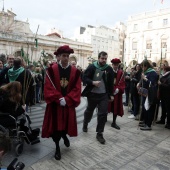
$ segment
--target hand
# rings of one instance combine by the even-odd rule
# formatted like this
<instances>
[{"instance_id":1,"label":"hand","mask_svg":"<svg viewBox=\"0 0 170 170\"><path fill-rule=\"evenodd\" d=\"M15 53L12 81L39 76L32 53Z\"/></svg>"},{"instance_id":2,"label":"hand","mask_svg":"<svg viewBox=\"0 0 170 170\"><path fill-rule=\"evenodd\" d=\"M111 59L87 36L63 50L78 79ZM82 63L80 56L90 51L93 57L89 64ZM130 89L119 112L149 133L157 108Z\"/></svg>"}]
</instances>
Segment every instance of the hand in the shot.
<instances>
[{"instance_id":1,"label":"hand","mask_svg":"<svg viewBox=\"0 0 170 170\"><path fill-rule=\"evenodd\" d=\"M146 80L146 74L145 76L142 72L141 78L145 80Z\"/></svg>"},{"instance_id":2,"label":"hand","mask_svg":"<svg viewBox=\"0 0 170 170\"><path fill-rule=\"evenodd\" d=\"M158 81L158 85L161 85L161 83L162 82Z\"/></svg>"},{"instance_id":3,"label":"hand","mask_svg":"<svg viewBox=\"0 0 170 170\"><path fill-rule=\"evenodd\" d=\"M117 87L114 93L114 95L118 94L119 93L119 89Z\"/></svg>"},{"instance_id":4,"label":"hand","mask_svg":"<svg viewBox=\"0 0 170 170\"><path fill-rule=\"evenodd\" d=\"M23 107L22 108L25 110L26 110L26 104L21 106Z\"/></svg>"},{"instance_id":5,"label":"hand","mask_svg":"<svg viewBox=\"0 0 170 170\"><path fill-rule=\"evenodd\" d=\"M11 68L13 64L12 63L8 63L6 67L9 68Z\"/></svg>"},{"instance_id":6,"label":"hand","mask_svg":"<svg viewBox=\"0 0 170 170\"><path fill-rule=\"evenodd\" d=\"M102 81L93 81L93 85L97 87L101 86L100 85L100 82Z\"/></svg>"},{"instance_id":7,"label":"hand","mask_svg":"<svg viewBox=\"0 0 170 170\"><path fill-rule=\"evenodd\" d=\"M59 99L60 101L60 106L65 106L66 104L65 98L63 97Z\"/></svg>"},{"instance_id":8,"label":"hand","mask_svg":"<svg viewBox=\"0 0 170 170\"><path fill-rule=\"evenodd\" d=\"M136 87L139 91L140 85L140 83L137 83Z\"/></svg>"},{"instance_id":9,"label":"hand","mask_svg":"<svg viewBox=\"0 0 170 170\"><path fill-rule=\"evenodd\" d=\"M112 102L114 100L114 96L110 96L110 100L108 100Z\"/></svg>"}]
</instances>

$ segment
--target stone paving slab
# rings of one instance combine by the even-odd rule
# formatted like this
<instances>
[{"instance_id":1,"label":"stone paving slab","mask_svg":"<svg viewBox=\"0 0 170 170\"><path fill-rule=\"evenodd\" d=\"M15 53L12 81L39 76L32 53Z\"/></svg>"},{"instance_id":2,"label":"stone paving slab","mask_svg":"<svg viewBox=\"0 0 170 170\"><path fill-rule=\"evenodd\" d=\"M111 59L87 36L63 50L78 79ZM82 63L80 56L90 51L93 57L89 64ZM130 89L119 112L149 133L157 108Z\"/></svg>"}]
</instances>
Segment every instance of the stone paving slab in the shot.
<instances>
[{"instance_id":1,"label":"stone paving slab","mask_svg":"<svg viewBox=\"0 0 170 170\"><path fill-rule=\"evenodd\" d=\"M27 164L27 160L22 160L22 155L20 161L23 161L27 166L26 170L87 170L101 170L99 169L111 170L166 170L170 169L170 130L164 128L164 126L153 126L153 131L141 131L138 127L138 121L127 119L128 114L126 114L121 118L119 117L117 121L119 126L120 124L121 130L116 130L111 127L112 117L109 113L104 134L104 138L106 139L106 145L101 145L96 139L96 118L91 122L89 128L88 133L83 133L80 126L79 129L79 136L75 138L71 138L71 146L67 149L63 144L63 140L60 141L62 158L60 161L54 160L55 145L51 139L42 139L40 144L28 149L24 150L24 152L27 156L28 160L32 161ZM35 163L35 159L40 158Z\"/></svg>"},{"instance_id":2,"label":"stone paving slab","mask_svg":"<svg viewBox=\"0 0 170 170\"><path fill-rule=\"evenodd\" d=\"M29 170L39 170L40 166L43 169L49 169L49 166L51 169L78 170L85 170L83 169L96 170L104 169L113 170L163 170L170 169L170 131L162 126L154 126L152 131L142 131L137 128L137 121L127 119L127 114L122 118L118 118L118 123L121 127L121 130L114 129L110 126L112 119L112 115L108 115L108 120L104 134L106 140L106 144L104 145L99 144L97 140L95 134L96 126L95 124L90 127L88 133L80 133L78 137L73 139L71 142L71 148L66 148L62 147L61 150L62 157L61 161L56 161L53 157L54 152L44 159L39 161L26 169ZM47 141L45 141L45 146Z\"/></svg>"}]
</instances>

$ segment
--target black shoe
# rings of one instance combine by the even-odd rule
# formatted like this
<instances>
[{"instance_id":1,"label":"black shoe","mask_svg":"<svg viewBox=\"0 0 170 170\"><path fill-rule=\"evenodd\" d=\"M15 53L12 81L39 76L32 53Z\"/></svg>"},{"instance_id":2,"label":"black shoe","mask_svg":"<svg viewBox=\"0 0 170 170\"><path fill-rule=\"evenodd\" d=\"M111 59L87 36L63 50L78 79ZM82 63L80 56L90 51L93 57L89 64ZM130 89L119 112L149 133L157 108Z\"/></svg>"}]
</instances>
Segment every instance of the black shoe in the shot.
<instances>
[{"instance_id":1,"label":"black shoe","mask_svg":"<svg viewBox=\"0 0 170 170\"><path fill-rule=\"evenodd\" d=\"M145 127L145 123L141 124L143 123L139 124L139 127Z\"/></svg>"},{"instance_id":2,"label":"black shoe","mask_svg":"<svg viewBox=\"0 0 170 170\"><path fill-rule=\"evenodd\" d=\"M39 136L40 132L40 130L41 129L37 128L32 130L32 134L36 136Z\"/></svg>"},{"instance_id":3,"label":"black shoe","mask_svg":"<svg viewBox=\"0 0 170 170\"><path fill-rule=\"evenodd\" d=\"M168 123L167 125L166 123L165 128L170 129L170 125Z\"/></svg>"},{"instance_id":4,"label":"black shoe","mask_svg":"<svg viewBox=\"0 0 170 170\"><path fill-rule=\"evenodd\" d=\"M68 138L66 137L68 136L64 136L63 140L64 138L64 143L66 147L69 147L70 146L70 142Z\"/></svg>"},{"instance_id":5,"label":"black shoe","mask_svg":"<svg viewBox=\"0 0 170 170\"><path fill-rule=\"evenodd\" d=\"M58 145L56 148L55 156L54 156L56 160L60 160L61 158L60 147Z\"/></svg>"},{"instance_id":6,"label":"black shoe","mask_svg":"<svg viewBox=\"0 0 170 170\"><path fill-rule=\"evenodd\" d=\"M165 121L161 120L160 120L155 123L157 124L165 124Z\"/></svg>"},{"instance_id":7,"label":"black shoe","mask_svg":"<svg viewBox=\"0 0 170 170\"><path fill-rule=\"evenodd\" d=\"M97 133L96 137L98 141L102 144L105 144L105 139L103 138L103 134L101 134Z\"/></svg>"},{"instance_id":8,"label":"black shoe","mask_svg":"<svg viewBox=\"0 0 170 170\"><path fill-rule=\"evenodd\" d=\"M152 130L152 128L147 126L146 124L145 126L140 128L141 130L148 131Z\"/></svg>"},{"instance_id":9,"label":"black shoe","mask_svg":"<svg viewBox=\"0 0 170 170\"><path fill-rule=\"evenodd\" d=\"M128 106L128 104L126 103L122 104L125 106Z\"/></svg>"},{"instance_id":10,"label":"black shoe","mask_svg":"<svg viewBox=\"0 0 170 170\"><path fill-rule=\"evenodd\" d=\"M118 130L120 130L120 128L116 123L112 123L111 126L112 127Z\"/></svg>"},{"instance_id":11,"label":"black shoe","mask_svg":"<svg viewBox=\"0 0 170 170\"><path fill-rule=\"evenodd\" d=\"M87 129L88 124L83 123L83 129L82 127L83 132L88 132L88 127Z\"/></svg>"}]
</instances>

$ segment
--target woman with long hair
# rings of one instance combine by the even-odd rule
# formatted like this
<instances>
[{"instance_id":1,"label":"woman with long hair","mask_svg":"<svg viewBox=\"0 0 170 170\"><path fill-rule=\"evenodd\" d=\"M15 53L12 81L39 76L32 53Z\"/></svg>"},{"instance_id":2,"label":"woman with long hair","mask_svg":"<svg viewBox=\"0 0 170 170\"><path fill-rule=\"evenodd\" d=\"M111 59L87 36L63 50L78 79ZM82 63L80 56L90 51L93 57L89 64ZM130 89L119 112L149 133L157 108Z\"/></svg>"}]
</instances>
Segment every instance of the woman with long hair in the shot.
<instances>
[{"instance_id":1,"label":"woman with long hair","mask_svg":"<svg viewBox=\"0 0 170 170\"><path fill-rule=\"evenodd\" d=\"M20 82L15 81L10 83L9 83L0 87L0 112L4 113L8 113L14 117L16 118L25 112L25 107L20 105L22 96L21 95L22 87L20 83Z\"/></svg>"},{"instance_id":2,"label":"woman with long hair","mask_svg":"<svg viewBox=\"0 0 170 170\"><path fill-rule=\"evenodd\" d=\"M142 100L142 113L141 117L144 119L143 123L140 124L141 128L139 129L144 130L152 130L151 128L152 122L154 118L155 108L156 110L157 95L156 97L158 86L158 75L151 65L148 60L144 60L141 64L143 71L142 75L141 76L141 82L137 84L138 90L141 87L146 89L148 90L148 94L149 108L146 108L145 105L146 97L143 97Z\"/></svg>"},{"instance_id":3,"label":"woman with long hair","mask_svg":"<svg viewBox=\"0 0 170 170\"><path fill-rule=\"evenodd\" d=\"M29 118L28 115L25 114L24 115L26 106L25 105L21 105L22 101L21 102L22 98L21 91L22 93L22 87L20 82L15 81L10 83L9 83L1 87L0 88L0 125L1 125L8 128L11 127L15 127L16 124L14 119L8 115L10 115L13 116L17 121L18 117L22 115L22 117L19 124L20 130L24 131L31 142L36 141L39 134L39 129L32 130L30 127L25 125L27 123L28 125L29 121L28 123ZM28 141L27 141L28 143L30 142Z\"/></svg>"}]
</instances>

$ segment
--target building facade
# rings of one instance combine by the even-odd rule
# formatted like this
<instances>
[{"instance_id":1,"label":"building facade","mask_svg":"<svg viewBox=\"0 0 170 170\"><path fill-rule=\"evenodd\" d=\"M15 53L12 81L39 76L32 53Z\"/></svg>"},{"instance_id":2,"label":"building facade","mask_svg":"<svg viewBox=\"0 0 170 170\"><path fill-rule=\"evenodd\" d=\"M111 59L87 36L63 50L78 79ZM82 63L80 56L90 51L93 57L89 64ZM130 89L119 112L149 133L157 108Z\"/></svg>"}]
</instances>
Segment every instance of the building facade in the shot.
<instances>
[{"instance_id":1,"label":"building facade","mask_svg":"<svg viewBox=\"0 0 170 170\"><path fill-rule=\"evenodd\" d=\"M2 53L6 55L12 54L16 56L21 56L24 54L25 57L30 59L28 60L32 62L40 60L42 53L45 53L48 59L51 60L55 59L54 52L59 46L68 44L72 48L73 48L75 53L74 54L70 56L70 60L75 60L79 66L83 68L87 67L89 62L88 59L92 54L92 46L89 44L84 43L71 40L71 39L64 38L57 33L53 32L45 36L43 35L35 35L30 29L28 21L25 22L16 20L15 19L16 14L15 14L11 11L8 10L7 12L1 11L0 14L0 23L3 27L0 27L0 54L3 54ZM35 40L36 38L37 42L36 44Z\"/></svg>"},{"instance_id":2,"label":"building facade","mask_svg":"<svg viewBox=\"0 0 170 170\"><path fill-rule=\"evenodd\" d=\"M119 36L118 32L114 29L110 29L110 28L104 26L96 27L89 25L85 26L87 27L80 27L75 31L74 40L82 42L91 44L93 49L93 52L91 58L93 59L97 59L98 57L99 52L104 51L106 51L108 54L108 64L112 58L115 57L119 58L120 49Z\"/></svg>"},{"instance_id":3,"label":"building facade","mask_svg":"<svg viewBox=\"0 0 170 170\"><path fill-rule=\"evenodd\" d=\"M126 35L126 31L127 29L126 25L122 22L117 22L115 26L115 30L117 31L119 38L119 56L120 60L124 63L124 54L125 56L124 51L124 47Z\"/></svg>"},{"instance_id":4,"label":"building facade","mask_svg":"<svg viewBox=\"0 0 170 170\"><path fill-rule=\"evenodd\" d=\"M133 65L137 63L137 62L140 63L145 58L152 62L156 62L158 67L159 66L161 62L166 64L167 65L169 64L170 60L170 8L168 9L161 9L156 11L146 12L136 15L131 16L128 18L127 25L127 36L125 42L125 60L127 65Z\"/></svg>"}]
</instances>

